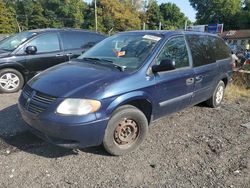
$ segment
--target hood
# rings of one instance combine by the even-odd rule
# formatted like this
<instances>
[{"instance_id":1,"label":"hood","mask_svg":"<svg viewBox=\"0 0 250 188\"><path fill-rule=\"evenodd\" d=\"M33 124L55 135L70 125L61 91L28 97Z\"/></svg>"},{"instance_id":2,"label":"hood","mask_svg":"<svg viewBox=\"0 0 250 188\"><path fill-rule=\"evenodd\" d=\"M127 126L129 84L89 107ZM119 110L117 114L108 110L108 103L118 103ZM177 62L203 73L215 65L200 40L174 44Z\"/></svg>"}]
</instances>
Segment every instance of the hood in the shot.
<instances>
[{"instance_id":1,"label":"hood","mask_svg":"<svg viewBox=\"0 0 250 188\"><path fill-rule=\"evenodd\" d=\"M71 61L66 63L55 66L43 72L36 76L30 81L27 83L30 87L45 94L57 97L61 97L84 98L82 97L91 98L96 97L103 92L104 88L114 82L124 77L127 73L111 68L93 64L92 63Z\"/></svg>"},{"instance_id":2,"label":"hood","mask_svg":"<svg viewBox=\"0 0 250 188\"><path fill-rule=\"evenodd\" d=\"M8 57L7 56L11 53L9 51L5 51L0 49L0 58Z\"/></svg>"}]
</instances>

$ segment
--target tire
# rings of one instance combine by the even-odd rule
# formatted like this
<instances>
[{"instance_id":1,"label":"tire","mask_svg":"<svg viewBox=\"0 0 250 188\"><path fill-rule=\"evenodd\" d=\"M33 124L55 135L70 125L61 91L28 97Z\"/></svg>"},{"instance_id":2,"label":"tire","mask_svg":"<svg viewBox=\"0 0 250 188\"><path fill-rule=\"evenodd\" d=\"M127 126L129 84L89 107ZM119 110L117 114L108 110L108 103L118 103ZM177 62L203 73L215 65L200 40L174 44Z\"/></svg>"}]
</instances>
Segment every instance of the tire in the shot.
<instances>
[{"instance_id":1,"label":"tire","mask_svg":"<svg viewBox=\"0 0 250 188\"><path fill-rule=\"evenodd\" d=\"M24 79L22 74L18 71L14 69L6 68L8 69L4 69L0 70L0 93L11 93L19 91L23 86L24 84Z\"/></svg>"},{"instance_id":2,"label":"tire","mask_svg":"<svg viewBox=\"0 0 250 188\"><path fill-rule=\"evenodd\" d=\"M115 110L110 119L106 128L103 143L103 145L107 152L113 155L118 156L126 154L136 149L145 139L147 135L148 131L148 121L143 112L133 106L129 105L124 105Z\"/></svg>"},{"instance_id":3,"label":"tire","mask_svg":"<svg viewBox=\"0 0 250 188\"><path fill-rule=\"evenodd\" d=\"M225 89L225 85L223 81L219 81L218 85L217 85L215 90L211 98L205 102L207 103L209 107L216 108L220 107L224 97Z\"/></svg>"}]
</instances>

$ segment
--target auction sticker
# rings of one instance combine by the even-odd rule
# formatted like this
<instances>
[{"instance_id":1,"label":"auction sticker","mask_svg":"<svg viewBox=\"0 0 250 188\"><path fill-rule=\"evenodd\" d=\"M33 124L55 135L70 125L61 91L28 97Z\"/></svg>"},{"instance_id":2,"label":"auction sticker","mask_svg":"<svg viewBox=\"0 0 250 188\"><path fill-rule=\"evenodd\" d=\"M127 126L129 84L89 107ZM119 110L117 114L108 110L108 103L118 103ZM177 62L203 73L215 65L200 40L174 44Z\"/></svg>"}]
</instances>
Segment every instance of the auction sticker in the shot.
<instances>
[{"instance_id":1,"label":"auction sticker","mask_svg":"<svg viewBox=\"0 0 250 188\"><path fill-rule=\"evenodd\" d=\"M151 35L144 35L143 38L146 39L150 40L157 41L161 40L161 37L159 37Z\"/></svg>"}]
</instances>

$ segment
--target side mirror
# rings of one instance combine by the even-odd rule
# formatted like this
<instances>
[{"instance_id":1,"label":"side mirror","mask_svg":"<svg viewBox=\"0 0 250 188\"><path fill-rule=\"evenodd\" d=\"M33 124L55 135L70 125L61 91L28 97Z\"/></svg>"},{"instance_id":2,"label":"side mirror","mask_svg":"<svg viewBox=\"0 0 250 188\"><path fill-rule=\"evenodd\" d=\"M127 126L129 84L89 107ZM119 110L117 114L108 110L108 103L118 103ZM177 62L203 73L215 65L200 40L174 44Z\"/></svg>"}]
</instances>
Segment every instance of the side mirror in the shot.
<instances>
[{"instance_id":1,"label":"side mirror","mask_svg":"<svg viewBox=\"0 0 250 188\"><path fill-rule=\"evenodd\" d=\"M166 71L173 70L175 69L175 62L169 59L165 59L161 60L161 61L159 65L154 65L152 66L152 70L154 73Z\"/></svg>"},{"instance_id":2,"label":"side mirror","mask_svg":"<svg viewBox=\"0 0 250 188\"><path fill-rule=\"evenodd\" d=\"M27 46L25 50L26 53L29 54L35 54L37 51L37 47L35 46Z\"/></svg>"}]
</instances>

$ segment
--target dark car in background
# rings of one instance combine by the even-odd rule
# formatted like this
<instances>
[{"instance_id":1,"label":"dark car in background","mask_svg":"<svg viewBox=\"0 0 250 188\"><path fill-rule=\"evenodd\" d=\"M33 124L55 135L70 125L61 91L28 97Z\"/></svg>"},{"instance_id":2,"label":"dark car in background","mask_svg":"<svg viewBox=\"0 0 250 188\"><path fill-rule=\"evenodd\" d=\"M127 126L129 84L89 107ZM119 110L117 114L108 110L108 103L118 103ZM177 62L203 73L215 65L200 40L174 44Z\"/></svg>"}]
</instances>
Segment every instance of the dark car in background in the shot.
<instances>
[{"instance_id":1,"label":"dark car in background","mask_svg":"<svg viewBox=\"0 0 250 188\"><path fill-rule=\"evenodd\" d=\"M193 105L206 101L208 105L215 108L220 106L222 102L225 88L231 79L233 61L228 47L222 39L215 35L197 32L169 31L131 31L114 35L102 41L79 57L69 62L58 65L44 71L29 81L24 88L19 99L19 108L23 118L33 132L40 137L59 146L80 148L99 145L103 144L106 150L113 155L122 155L136 149L146 137L150 122Z\"/></svg>"},{"instance_id":2,"label":"dark car in background","mask_svg":"<svg viewBox=\"0 0 250 188\"><path fill-rule=\"evenodd\" d=\"M25 83L37 73L55 65L56 65L77 57L106 37L104 35L94 32L85 30L69 29L41 29L39 30L32 30L16 34L0 41L0 93L8 93L15 92L22 88Z\"/></svg>"}]
</instances>

